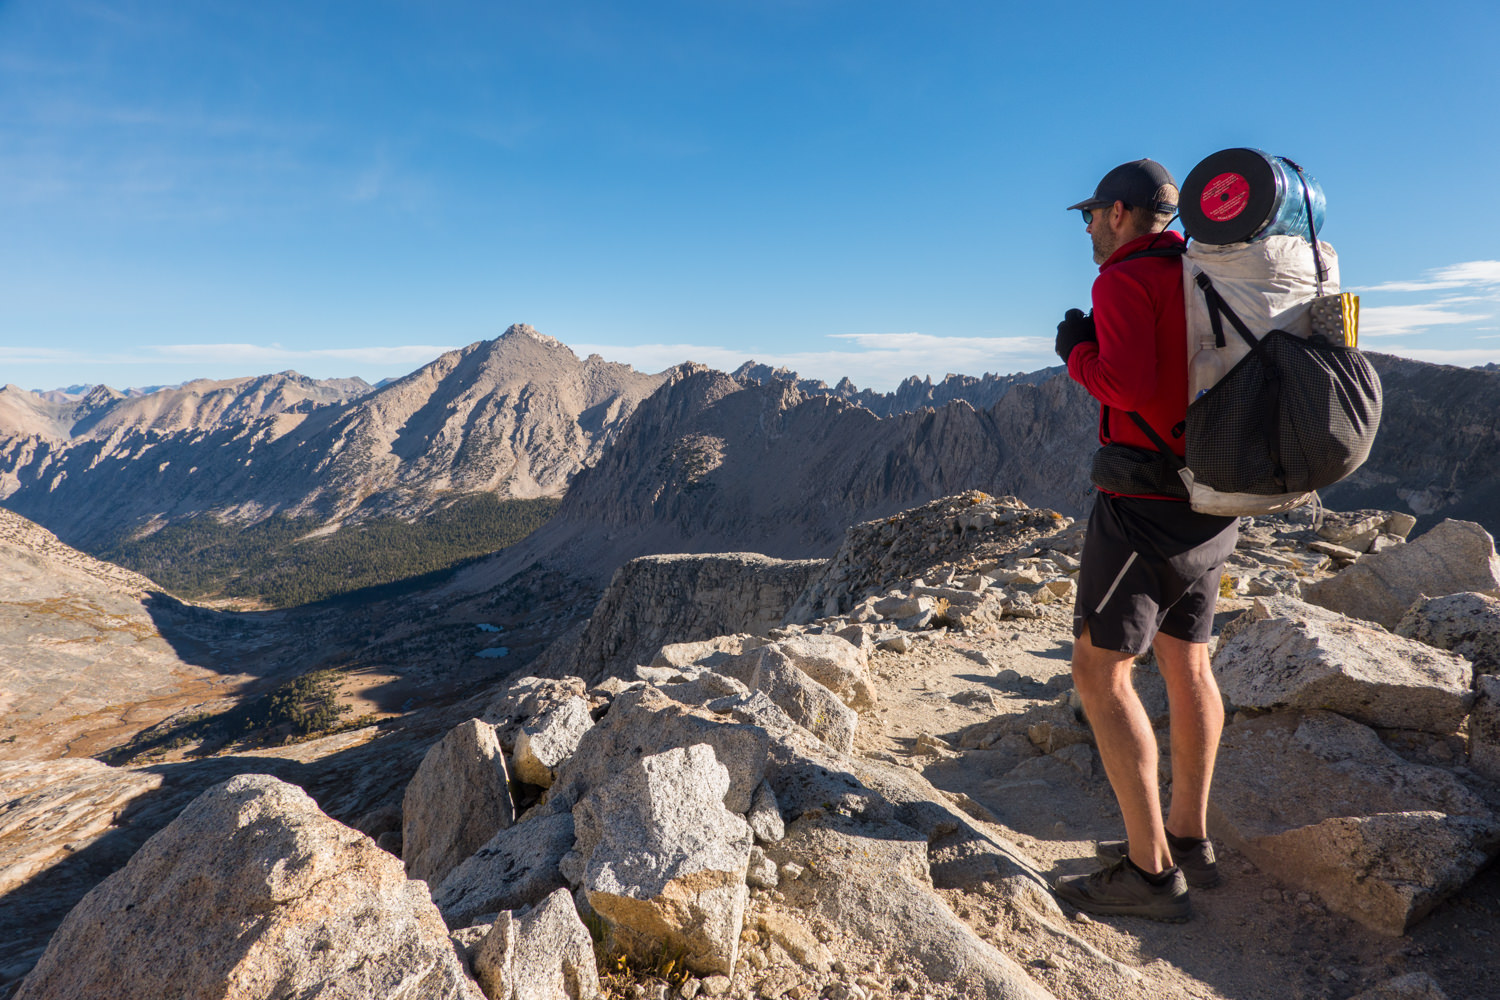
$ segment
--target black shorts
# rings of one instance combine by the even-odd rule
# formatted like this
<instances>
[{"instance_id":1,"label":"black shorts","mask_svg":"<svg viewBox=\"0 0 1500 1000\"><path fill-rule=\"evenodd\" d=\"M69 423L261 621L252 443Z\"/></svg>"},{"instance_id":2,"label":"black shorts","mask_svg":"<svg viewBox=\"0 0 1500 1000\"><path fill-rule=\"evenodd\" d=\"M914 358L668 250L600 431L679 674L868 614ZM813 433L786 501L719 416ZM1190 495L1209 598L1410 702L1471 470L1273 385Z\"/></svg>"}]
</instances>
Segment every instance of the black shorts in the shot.
<instances>
[{"instance_id":1,"label":"black shorts","mask_svg":"<svg viewBox=\"0 0 1500 1000\"><path fill-rule=\"evenodd\" d=\"M1088 525L1074 611L1074 635L1077 639L1087 625L1094 646L1134 655L1145 651L1158 631L1194 644L1208 641L1212 633L1214 611L1223 564L1237 544L1238 518L1194 513L1186 502L1123 497L1100 492L1096 497Z\"/></svg>"}]
</instances>

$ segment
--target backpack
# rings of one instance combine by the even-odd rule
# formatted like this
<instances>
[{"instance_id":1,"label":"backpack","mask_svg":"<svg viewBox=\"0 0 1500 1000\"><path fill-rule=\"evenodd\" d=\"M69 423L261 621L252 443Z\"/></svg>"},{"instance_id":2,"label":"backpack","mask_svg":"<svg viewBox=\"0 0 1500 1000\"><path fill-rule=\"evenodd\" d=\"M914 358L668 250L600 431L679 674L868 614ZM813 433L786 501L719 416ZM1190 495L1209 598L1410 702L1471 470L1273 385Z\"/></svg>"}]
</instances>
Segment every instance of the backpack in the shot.
<instances>
[{"instance_id":1,"label":"backpack","mask_svg":"<svg viewBox=\"0 0 1500 1000\"><path fill-rule=\"evenodd\" d=\"M1357 348L1358 297L1338 294L1337 253L1311 229L1312 241L1296 235L1272 235L1250 242L1216 245L1199 242L1144 250L1126 257L1182 255L1189 367L1189 400L1185 423L1166 431L1185 440L1185 459L1174 454L1162 434L1135 411L1128 414L1161 452L1153 456L1122 446L1106 446L1094 457L1095 484L1124 493L1156 493L1186 498L1196 512L1220 515L1253 515L1285 511L1311 501L1315 492L1348 476L1368 458L1382 414L1382 387L1372 365Z\"/></svg>"}]
</instances>

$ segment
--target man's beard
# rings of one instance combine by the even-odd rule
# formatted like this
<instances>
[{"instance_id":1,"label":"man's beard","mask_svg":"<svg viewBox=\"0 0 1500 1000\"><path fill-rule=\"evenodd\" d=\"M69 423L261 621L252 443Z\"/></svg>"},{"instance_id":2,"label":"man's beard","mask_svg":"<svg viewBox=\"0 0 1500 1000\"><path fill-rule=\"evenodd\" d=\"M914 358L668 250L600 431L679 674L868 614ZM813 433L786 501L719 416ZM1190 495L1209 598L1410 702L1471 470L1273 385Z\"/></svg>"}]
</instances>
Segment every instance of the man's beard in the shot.
<instances>
[{"instance_id":1,"label":"man's beard","mask_svg":"<svg viewBox=\"0 0 1500 1000\"><path fill-rule=\"evenodd\" d=\"M1101 265L1105 263L1118 247L1113 235L1107 228L1100 232L1090 232L1093 248L1093 259L1095 263Z\"/></svg>"}]
</instances>

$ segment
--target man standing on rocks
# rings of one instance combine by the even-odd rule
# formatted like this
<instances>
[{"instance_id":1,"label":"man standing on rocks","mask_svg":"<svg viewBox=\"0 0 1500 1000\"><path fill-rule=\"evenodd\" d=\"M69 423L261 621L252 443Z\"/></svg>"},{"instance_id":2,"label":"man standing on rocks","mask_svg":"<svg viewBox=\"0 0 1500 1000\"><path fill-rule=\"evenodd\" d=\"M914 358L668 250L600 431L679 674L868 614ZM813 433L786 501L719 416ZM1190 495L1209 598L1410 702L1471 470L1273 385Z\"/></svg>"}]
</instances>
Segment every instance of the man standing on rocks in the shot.
<instances>
[{"instance_id":1,"label":"man standing on rocks","mask_svg":"<svg viewBox=\"0 0 1500 1000\"><path fill-rule=\"evenodd\" d=\"M1208 646L1222 566L1237 541L1237 519L1192 512L1182 484L1156 448L1155 436L1182 456L1188 389L1181 236L1166 229L1175 214L1178 189L1169 171L1150 159L1123 164L1105 175L1092 196L1069 208L1081 211L1101 271L1092 288L1093 313L1070 310L1058 329L1056 348L1070 375L1101 403L1098 450L1091 475L1098 490L1088 525L1074 613L1073 677L1124 820L1128 840L1099 843L1102 871L1057 879L1056 894L1083 911L1181 921L1192 915L1188 886L1209 887L1220 881L1206 825L1208 795L1223 721L1222 701L1209 664ZM1152 726L1131 682L1133 661L1151 645L1170 699L1172 795L1165 822L1158 794L1158 753Z\"/></svg>"}]
</instances>

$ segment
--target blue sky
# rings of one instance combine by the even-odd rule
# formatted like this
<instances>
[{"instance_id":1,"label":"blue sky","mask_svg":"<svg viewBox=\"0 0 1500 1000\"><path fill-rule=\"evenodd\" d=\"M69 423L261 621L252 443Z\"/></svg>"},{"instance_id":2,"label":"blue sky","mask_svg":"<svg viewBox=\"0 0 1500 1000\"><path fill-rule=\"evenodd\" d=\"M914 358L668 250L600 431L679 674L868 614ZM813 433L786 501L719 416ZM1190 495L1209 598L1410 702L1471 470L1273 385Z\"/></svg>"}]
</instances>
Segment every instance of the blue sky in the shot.
<instances>
[{"instance_id":1,"label":"blue sky","mask_svg":"<svg viewBox=\"0 0 1500 1000\"><path fill-rule=\"evenodd\" d=\"M1052 364L1051 333L1065 308L1085 303L1095 270L1081 220L1063 212L1115 164L1149 154L1183 177L1201 157L1227 146L1255 146L1298 159L1328 192L1326 236L1339 250L1344 284L1363 293L1364 347L1460 365L1500 361L1500 242L1495 193L1500 170L1500 4L1145 5L853 0L726 0L605 2L0 0L0 381L37 389L98 381L121 387L294 369L317 376L399 376L440 353L526 322L574 347L655 371L687 358L729 368L748 358L885 389L906 375L1024 371Z\"/></svg>"}]
</instances>

